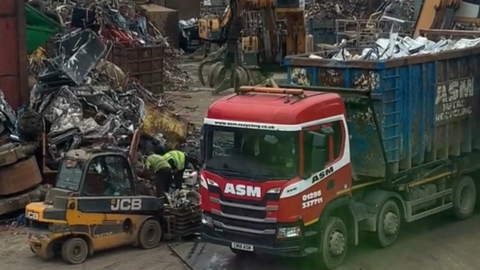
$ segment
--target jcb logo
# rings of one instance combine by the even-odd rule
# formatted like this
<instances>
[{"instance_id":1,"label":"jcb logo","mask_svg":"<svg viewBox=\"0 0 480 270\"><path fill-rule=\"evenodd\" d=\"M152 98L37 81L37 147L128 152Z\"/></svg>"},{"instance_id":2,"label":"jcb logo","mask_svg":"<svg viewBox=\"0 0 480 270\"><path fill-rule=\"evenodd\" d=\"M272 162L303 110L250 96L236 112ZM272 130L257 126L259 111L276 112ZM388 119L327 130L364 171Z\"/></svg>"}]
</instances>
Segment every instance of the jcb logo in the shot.
<instances>
[{"instance_id":1,"label":"jcb logo","mask_svg":"<svg viewBox=\"0 0 480 270\"><path fill-rule=\"evenodd\" d=\"M25 215L26 218L29 219L34 220L38 220L39 218L39 214L34 212L27 211Z\"/></svg>"},{"instance_id":2,"label":"jcb logo","mask_svg":"<svg viewBox=\"0 0 480 270\"><path fill-rule=\"evenodd\" d=\"M142 200L140 199L113 199L111 203L111 210L114 211L123 211L136 210L140 210L142 207Z\"/></svg>"}]
</instances>

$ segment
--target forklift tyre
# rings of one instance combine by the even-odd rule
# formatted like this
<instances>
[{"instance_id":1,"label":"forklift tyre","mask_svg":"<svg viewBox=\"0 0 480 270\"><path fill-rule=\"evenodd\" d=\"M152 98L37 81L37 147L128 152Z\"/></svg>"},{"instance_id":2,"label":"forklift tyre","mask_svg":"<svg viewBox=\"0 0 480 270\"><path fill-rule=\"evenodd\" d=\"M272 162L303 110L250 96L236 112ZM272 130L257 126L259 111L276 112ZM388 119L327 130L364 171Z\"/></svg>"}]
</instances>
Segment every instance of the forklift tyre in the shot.
<instances>
[{"instance_id":1,"label":"forklift tyre","mask_svg":"<svg viewBox=\"0 0 480 270\"><path fill-rule=\"evenodd\" d=\"M453 193L452 197L453 207L453 213L454 217L460 220L464 220L472 216L475 207L476 201L476 187L474 182L471 177L467 176L463 176L453 184Z\"/></svg>"},{"instance_id":2,"label":"forklift tyre","mask_svg":"<svg viewBox=\"0 0 480 270\"><path fill-rule=\"evenodd\" d=\"M81 238L77 237L73 237L68 239L64 242L62 246L61 253L63 259L66 263L75 265L83 263L86 259L89 253L89 248L87 242Z\"/></svg>"},{"instance_id":3,"label":"forklift tyre","mask_svg":"<svg viewBox=\"0 0 480 270\"><path fill-rule=\"evenodd\" d=\"M347 229L345 224L343 220L337 217L329 216L327 220L323 229L323 233L321 243L321 253L313 257L315 265L322 269L326 269L331 270L336 268L343 264L347 253L348 240L347 237Z\"/></svg>"},{"instance_id":4,"label":"forklift tyre","mask_svg":"<svg viewBox=\"0 0 480 270\"><path fill-rule=\"evenodd\" d=\"M378 213L377 220L377 228L376 232L372 232L372 240L378 247L383 248L389 247L395 243L398 237L400 231L401 217L400 211L398 206L394 200L390 199L384 202Z\"/></svg>"},{"instance_id":5,"label":"forklift tyre","mask_svg":"<svg viewBox=\"0 0 480 270\"><path fill-rule=\"evenodd\" d=\"M138 241L140 248L145 249L152 249L158 246L161 240L162 236L162 231L160 223L156 220L152 219L147 219L142 225L140 229L138 237Z\"/></svg>"}]
</instances>

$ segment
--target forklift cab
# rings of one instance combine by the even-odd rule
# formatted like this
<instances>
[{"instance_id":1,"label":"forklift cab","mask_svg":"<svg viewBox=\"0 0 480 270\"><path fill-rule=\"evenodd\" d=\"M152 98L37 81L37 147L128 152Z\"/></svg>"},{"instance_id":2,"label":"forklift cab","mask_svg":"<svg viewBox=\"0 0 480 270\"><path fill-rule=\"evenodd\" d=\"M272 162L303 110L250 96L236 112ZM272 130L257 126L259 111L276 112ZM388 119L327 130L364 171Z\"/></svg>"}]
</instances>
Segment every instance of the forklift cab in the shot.
<instances>
[{"instance_id":1,"label":"forklift cab","mask_svg":"<svg viewBox=\"0 0 480 270\"><path fill-rule=\"evenodd\" d=\"M92 150L77 149L69 151L64 157L57 175L56 188L68 191L74 196L90 197L115 196L131 196L135 195L134 175L127 157L121 153L109 152L96 152Z\"/></svg>"}]
</instances>

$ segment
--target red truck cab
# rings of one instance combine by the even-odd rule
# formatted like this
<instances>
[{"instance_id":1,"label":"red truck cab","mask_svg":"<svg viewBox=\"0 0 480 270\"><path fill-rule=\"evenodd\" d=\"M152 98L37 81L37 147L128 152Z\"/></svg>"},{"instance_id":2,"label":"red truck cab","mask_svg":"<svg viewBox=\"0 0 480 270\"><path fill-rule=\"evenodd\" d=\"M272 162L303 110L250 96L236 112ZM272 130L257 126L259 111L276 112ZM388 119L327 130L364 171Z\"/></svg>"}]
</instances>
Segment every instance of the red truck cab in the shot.
<instances>
[{"instance_id":1,"label":"red truck cab","mask_svg":"<svg viewBox=\"0 0 480 270\"><path fill-rule=\"evenodd\" d=\"M203 216L202 237L204 241L227 246L235 253L256 252L296 257L301 257L320 252L327 247L330 251L328 260L343 260L346 251L347 239L346 230L333 230L326 245L322 244L322 226L330 225L319 222L327 205L340 197L349 197L352 183L348 132L343 99L337 94L305 91L298 89L286 89L255 87L241 87L237 93L223 98L211 105L204 121L203 146L205 165L201 173L201 188Z\"/></svg>"}]
</instances>

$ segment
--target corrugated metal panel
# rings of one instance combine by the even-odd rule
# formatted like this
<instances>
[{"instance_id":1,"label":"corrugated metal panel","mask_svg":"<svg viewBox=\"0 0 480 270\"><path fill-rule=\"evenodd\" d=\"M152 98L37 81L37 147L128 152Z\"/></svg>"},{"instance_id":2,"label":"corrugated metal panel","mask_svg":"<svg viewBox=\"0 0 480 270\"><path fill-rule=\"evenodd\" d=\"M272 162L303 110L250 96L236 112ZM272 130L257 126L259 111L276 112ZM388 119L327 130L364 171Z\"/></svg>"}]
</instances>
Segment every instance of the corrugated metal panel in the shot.
<instances>
[{"instance_id":1,"label":"corrugated metal panel","mask_svg":"<svg viewBox=\"0 0 480 270\"><path fill-rule=\"evenodd\" d=\"M373 96L379 100L374 103L377 118L380 123L383 144L389 166L394 173L411 168L420 164L466 153L480 147L478 135L480 114L479 106L480 102L480 77L478 65L480 61L480 48L472 48L444 53L438 57L434 55L420 56L414 61L409 61L409 58L381 62L367 61L359 61L345 62L325 60L326 66L302 65L294 61L286 60L287 65L294 63L296 66L289 66L289 80L293 82L292 73L295 68L303 69L311 85L320 86L334 86L361 89L372 89ZM347 104L347 111L351 140L352 162L356 173L360 175L383 177L385 173L383 166L382 148L377 136L371 112L357 106ZM401 62L407 64L402 66Z\"/></svg>"},{"instance_id":2,"label":"corrugated metal panel","mask_svg":"<svg viewBox=\"0 0 480 270\"><path fill-rule=\"evenodd\" d=\"M7 100L15 110L22 104L22 101L27 101L29 96L27 63L26 42L25 37L26 37L24 0L2 0L0 3L0 35L2 38L2 44L0 47L0 88L5 94Z\"/></svg>"}]
</instances>

